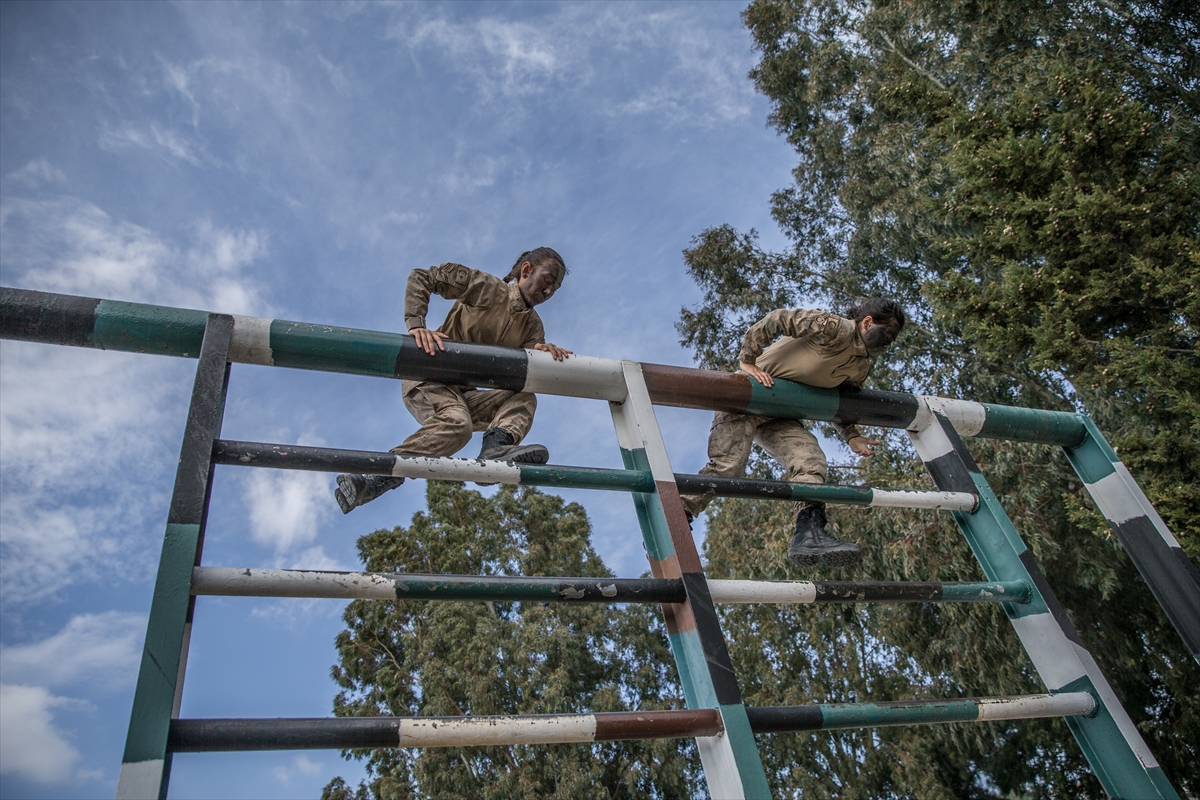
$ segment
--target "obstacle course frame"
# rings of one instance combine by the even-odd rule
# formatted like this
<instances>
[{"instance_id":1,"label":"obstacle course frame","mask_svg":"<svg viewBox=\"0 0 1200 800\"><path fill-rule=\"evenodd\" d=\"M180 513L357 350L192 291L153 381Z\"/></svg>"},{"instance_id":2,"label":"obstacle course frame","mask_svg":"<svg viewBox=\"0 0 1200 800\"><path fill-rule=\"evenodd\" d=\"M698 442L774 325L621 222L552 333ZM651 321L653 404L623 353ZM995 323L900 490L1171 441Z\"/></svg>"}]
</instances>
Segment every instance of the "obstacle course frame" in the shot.
<instances>
[{"instance_id":1,"label":"obstacle course frame","mask_svg":"<svg viewBox=\"0 0 1200 800\"><path fill-rule=\"evenodd\" d=\"M1200 662L1200 575L1091 420L1082 415L889 392L817 389L781 380L768 389L742 375L581 356L557 363L546 353L452 342L434 359L419 351L411 336L2 288L0 292L0 336L10 339L197 358L199 362L168 519L117 797L166 797L172 752L303 747L436 746L687 736L695 738L712 796L757 798L770 795L754 734L821 728L1063 716L1107 792L1113 797L1177 797L963 444L962 437L991 437L1061 446L1193 656ZM201 593L304 597L398 597L660 603L688 710L476 719L384 718L369 720L178 720L195 600ZM513 578L491 583L474 576L403 576L202 567L204 531L214 468L223 464L627 491L634 500L654 579L594 582L570 578ZM834 704L777 709L745 708L714 607L715 602L1000 602L1050 695L890 704ZM231 363L247 363L583 397L608 402L626 468L618 470L427 458L221 440L220 431ZM681 491L880 506L942 509L951 512L989 579L985 584L707 581L679 498ZM940 490L929 492L713 478L673 473L654 413L654 404L906 429Z\"/></svg>"}]
</instances>

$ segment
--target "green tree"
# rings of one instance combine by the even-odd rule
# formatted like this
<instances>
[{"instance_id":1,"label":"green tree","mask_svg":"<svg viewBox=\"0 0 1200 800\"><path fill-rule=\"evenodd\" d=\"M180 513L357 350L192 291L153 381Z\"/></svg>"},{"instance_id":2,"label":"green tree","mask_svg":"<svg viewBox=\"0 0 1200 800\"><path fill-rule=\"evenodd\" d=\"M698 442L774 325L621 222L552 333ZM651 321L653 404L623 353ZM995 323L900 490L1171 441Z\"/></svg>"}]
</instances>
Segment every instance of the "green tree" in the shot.
<instances>
[{"instance_id":1,"label":"green tree","mask_svg":"<svg viewBox=\"0 0 1200 800\"><path fill-rule=\"evenodd\" d=\"M798 152L792 185L774 195L773 214L793 245L787 253L764 252L755 234L720 225L696 236L684 259L706 296L698 308L682 310L679 331L705 367L730 368L744 328L772 308L806 304L842 310L863 296L893 296L905 305L915 323L872 373L874 385L1000 403L1091 411L1193 559L1200 555L1200 368L1196 326L1200 306L1200 124L1197 13L1184 3L842 2L755 0L743 15L762 57L750 77L772 103L771 122ZM1177 787L1197 793L1200 681L1191 659L1058 450L976 439L968 444L1117 692ZM732 607L721 611L749 705L1037 692L1041 685L1002 614L990 607L874 606L841 610ZM776 791L820 797L1100 797L1100 788L1060 720L762 737L759 742ZM836 510L838 529L869 549L860 577L885 580L982 579L979 569L950 521L925 512ZM802 577L782 559L790 523L785 509L739 499L714 506L705 551L713 577ZM931 486L905 438L885 431L886 448L851 479L875 485Z\"/></svg>"},{"instance_id":2,"label":"green tree","mask_svg":"<svg viewBox=\"0 0 1200 800\"><path fill-rule=\"evenodd\" d=\"M334 701L338 716L436 716L561 713L681 707L673 664L656 608L636 604L621 608L603 604L382 601L352 601L343 615L348 628L336 639L340 658L331 673L343 690ZM355 751L345 755L367 759L369 781L353 790L339 777L326 786L325 798L505 798L519 796L575 798L694 797L700 774L694 744L687 739L569 745ZM530 488L504 487L490 498L458 485L431 481L427 490L428 512L415 514L410 526L376 531L359 539L359 550L367 571L480 575L611 576L589 543L590 526L582 507Z\"/></svg>"}]
</instances>

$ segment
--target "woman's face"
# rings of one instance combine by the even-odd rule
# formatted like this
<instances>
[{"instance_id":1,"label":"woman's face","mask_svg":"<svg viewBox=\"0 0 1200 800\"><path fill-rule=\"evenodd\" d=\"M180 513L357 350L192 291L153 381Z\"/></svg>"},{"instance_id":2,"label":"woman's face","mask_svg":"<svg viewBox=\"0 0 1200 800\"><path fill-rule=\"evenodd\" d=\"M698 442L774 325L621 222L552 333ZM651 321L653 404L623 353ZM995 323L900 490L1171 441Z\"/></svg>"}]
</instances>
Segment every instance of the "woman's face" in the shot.
<instances>
[{"instance_id":1,"label":"woman's face","mask_svg":"<svg viewBox=\"0 0 1200 800\"><path fill-rule=\"evenodd\" d=\"M525 262L522 266L521 275L518 281L519 288L527 304L532 307L540 304L551 298L556 291L559 268L557 264L549 263L533 268L530 262Z\"/></svg>"}]
</instances>

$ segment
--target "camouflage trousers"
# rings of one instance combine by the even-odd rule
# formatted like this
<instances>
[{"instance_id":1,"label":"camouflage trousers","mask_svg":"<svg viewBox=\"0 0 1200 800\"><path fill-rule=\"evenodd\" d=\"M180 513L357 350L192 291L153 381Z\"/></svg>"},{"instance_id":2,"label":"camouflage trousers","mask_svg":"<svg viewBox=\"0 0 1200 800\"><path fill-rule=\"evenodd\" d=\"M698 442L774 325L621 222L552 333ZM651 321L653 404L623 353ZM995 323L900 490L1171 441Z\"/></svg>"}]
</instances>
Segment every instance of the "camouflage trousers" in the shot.
<instances>
[{"instance_id":1,"label":"camouflage trousers","mask_svg":"<svg viewBox=\"0 0 1200 800\"><path fill-rule=\"evenodd\" d=\"M824 483L827 472L827 460L815 436L799 421L752 415L717 412L712 423L708 444L708 463L698 474L727 477L739 477L743 474L751 452L752 444L757 443L787 470L784 481L807 483ZM684 508L695 517L716 497L711 492L700 495L683 495ZM795 503L797 511L804 504Z\"/></svg>"},{"instance_id":2,"label":"camouflage trousers","mask_svg":"<svg viewBox=\"0 0 1200 800\"><path fill-rule=\"evenodd\" d=\"M451 456L468 443L473 431L482 431L492 428L502 428L512 435L514 443L519 443L528 432L532 424L537 402L535 394L505 390L481 390L453 386L432 382L402 381L403 402L422 427L390 452L436 456Z\"/></svg>"}]
</instances>

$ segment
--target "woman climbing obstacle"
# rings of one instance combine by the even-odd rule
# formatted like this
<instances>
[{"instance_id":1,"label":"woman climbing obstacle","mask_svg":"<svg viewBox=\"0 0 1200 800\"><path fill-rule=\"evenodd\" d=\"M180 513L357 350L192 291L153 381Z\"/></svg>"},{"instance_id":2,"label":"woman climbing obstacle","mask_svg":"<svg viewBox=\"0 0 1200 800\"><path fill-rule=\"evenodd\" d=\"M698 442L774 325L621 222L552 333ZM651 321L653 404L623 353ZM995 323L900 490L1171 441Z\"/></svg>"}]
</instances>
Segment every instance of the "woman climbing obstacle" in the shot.
<instances>
[{"instance_id":1,"label":"woman climbing obstacle","mask_svg":"<svg viewBox=\"0 0 1200 800\"><path fill-rule=\"evenodd\" d=\"M560 287L567 272L562 256L549 247L541 247L522 253L504 279L454 263L411 271L407 281L404 310L405 323L420 349L435 359L447 340L542 350L561 361L573 354L545 341L543 324L534 307L550 299ZM548 451L542 444L520 445L531 426L536 407L535 394L496 389L485 390L426 381L403 380L401 385L404 404L422 427L390 452L400 454L442 457L453 455L469 441L473 431L485 431L479 458L541 464L548 462ZM340 474L333 495L344 514L403 484L404 478L376 475ZM431 293L456 301L438 330L428 330L425 319Z\"/></svg>"},{"instance_id":2,"label":"woman climbing obstacle","mask_svg":"<svg viewBox=\"0 0 1200 800\"><path fill-rule=\"evenodd\" d=\"M777 377L824 389L845 386L861 388L870 368L870 353L890 346L905 324L905 314L893 300L871 299L849 310L846 317L818 310L780 309L771 312L747 330L739 354L739 369L769 388ZM814 435L799 421L757 415L716 412L708 441L708 462L699 474L732 477L742 475L755 441L786 469L787 482L825 483L828 463ZM787 556L800 565L847 566L861 561L861 549L855 544L838 540L824 530L827 522L824 503L798 502L794 535ZM854 454L867 457L878 442L863 437L855 425L835 425ZM689 521L699 514L714 497L712 493L682 497Z\"/></svg>"}]
</instances>

